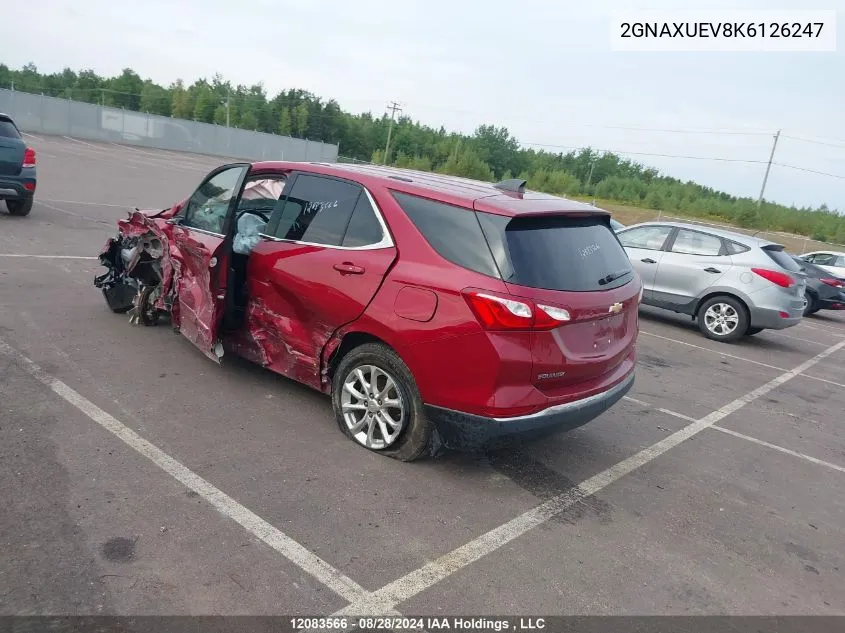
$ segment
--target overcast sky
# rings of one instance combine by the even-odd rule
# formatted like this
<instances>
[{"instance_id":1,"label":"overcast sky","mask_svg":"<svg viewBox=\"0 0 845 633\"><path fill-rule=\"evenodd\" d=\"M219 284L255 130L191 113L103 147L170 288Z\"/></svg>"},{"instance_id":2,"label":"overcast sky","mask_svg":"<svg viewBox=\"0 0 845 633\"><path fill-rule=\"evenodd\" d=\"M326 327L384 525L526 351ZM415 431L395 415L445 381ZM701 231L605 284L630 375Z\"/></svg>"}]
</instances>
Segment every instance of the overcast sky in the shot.
<instances>
[{"instance_id":1,"label":"overcast sky","mask_svg":"<svg viewBox=\"0 0 845 633\"><path fill-rule=\"evenodd\" d=\"M234 83L263 83L269 94L295 86L338 101L345 110L383 112L388 101L399 101L407 115L425 123L470 133L479 122L506 126L522 143L609 149L618 151L767 161L774 132L826 141L832 146L781 137L774 161L845 177L845 0L821 0L810 7L798 1L591 0L589 7L562 0L391 0L149 0L133 4L112 0L41 0L34 9L31 0L6 0L5 14L27 16L25 28L5 29L0 44L0 61L17 68L32 60L42 71L89 68L111 76L127 66L163 85L182 77L187 82L219 72ZM628 6L648 8L836 9L839 24L836 53L616 53L610 50L610 12ZM641 156L631 156L668 174L742 195L757 197L766 165ZM765 198L788 204L816 206L824 202L845 212L845 180L773 166ZM676 133L619 129L615 127L744 131L758 134Z\"/></svg>"}]
</instances>

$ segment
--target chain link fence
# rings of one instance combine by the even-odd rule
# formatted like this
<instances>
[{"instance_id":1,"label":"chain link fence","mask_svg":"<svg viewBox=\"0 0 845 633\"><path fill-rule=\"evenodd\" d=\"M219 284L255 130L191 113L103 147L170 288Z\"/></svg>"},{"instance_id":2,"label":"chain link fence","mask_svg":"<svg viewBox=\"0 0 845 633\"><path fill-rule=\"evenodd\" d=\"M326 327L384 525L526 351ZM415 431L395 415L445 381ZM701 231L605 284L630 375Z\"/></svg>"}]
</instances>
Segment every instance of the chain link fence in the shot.
<instances>
[{"instance_id":1,"label":"chain link fence","mask_svg":"<svg viewBox=\"0 0 845 633\"><path fill-rule=\"evenodd\" d=\"M0 89L0 111L10 115L22 131L38 134L64 136L95 141L111 142L184 152L188 152L252 160L275 160L321 162L336 162L338 157L337 145L155 115L11 90Z\"/></svg>"}]
</instances>

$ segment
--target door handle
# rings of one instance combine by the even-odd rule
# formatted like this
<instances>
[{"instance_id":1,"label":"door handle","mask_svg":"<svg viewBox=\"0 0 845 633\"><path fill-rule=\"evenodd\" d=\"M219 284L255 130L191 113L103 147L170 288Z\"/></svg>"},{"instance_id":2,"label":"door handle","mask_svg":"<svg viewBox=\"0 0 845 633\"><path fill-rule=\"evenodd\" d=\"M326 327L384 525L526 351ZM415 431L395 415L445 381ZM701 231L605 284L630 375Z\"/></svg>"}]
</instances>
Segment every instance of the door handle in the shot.
<instances>
[{"instance_id":1,"label":"door handle","mask_svg":"<svg viewBox=\"0 0 845 633\"><path fill-rule=\"evenodd\" d=\"M713 267L709 267L704 269L705 272L716 274L721 272L720 270Z\"/></svg>"},{"instance_id":2,"label":"door handle","mask_svg":"<svg viewBox=\"0 0 845 633\"><path fill-rule=\"evenodd\" d=\"M640 260L644 263L653 264L657 263L656 262L656 261L650 258L644 258Z\"/></svg>"},{"instance_id":3,"label":"door handle","mask_svg":"<svg viewBox=\"0 0 845 633\"><path fill-rule=\"evenodd\" d=\"M334 264L333 268L339 272L343 274L362 274L366 271L363 267L357 266L349 262L345 262L340 264Z\"/></svg>"}]
</instances>

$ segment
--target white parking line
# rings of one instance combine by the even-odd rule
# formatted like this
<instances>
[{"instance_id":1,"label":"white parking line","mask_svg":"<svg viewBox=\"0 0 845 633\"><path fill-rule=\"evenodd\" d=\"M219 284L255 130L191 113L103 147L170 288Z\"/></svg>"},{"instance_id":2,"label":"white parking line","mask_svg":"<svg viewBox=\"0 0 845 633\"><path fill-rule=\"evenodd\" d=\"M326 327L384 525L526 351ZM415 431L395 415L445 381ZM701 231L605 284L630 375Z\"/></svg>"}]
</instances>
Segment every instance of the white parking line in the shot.
<instances>
[{"instance_id":1,"label":"white parking line","mask_svg":"<svg viewBox=\"0 0 845 633\"><path fill-rule=\"evenodd\" d=\"M629 401L638 404L642 406L650 407L653 406L648 403L629 396L623 396L623 400Z\"/></svg>"},{"instance_id":2,"label":"white parking line","mask_svg":"<svg viewBox=\"0 0 845 633\"><path fill-rule=\"evenodd\" d=\"M711 428L726 434L752 442L756 444L776 450L786 454L801 458L816 464L824 466L841 472L845 472L845 467L840 466L823 460L773 444L758 439L714 424Z\"/></svg>"},{"instance_id":3,"label":"white parking line","mask_svg":"<svg viewBox=\"0 0 845 633\"><path fill-rule=\"evenodd\" d=\"M640 330L640 334L644 334L655 338L683 345L697 349L717 354L726 357L754 364L778 371L787 371L786 369L772 365L756 361L739 356L690 343L656 334L642 330Z\"/></svg>"},{"instance_id":4,"label":"white parking line","mask_svg":"<svg viewBox=\"0 0 845 633\"><path fill-rule=\"evenodd\" d=\"M845 337L845 331L834 326L828 326L816 324L811 325L803 320L797 327L804 327L820 331L842 337Z\"/></svg>"},{"instance_id":5,"label":"white parking line","mask_svg":"<svg viewBox=\"0 0 845 633\"><path fill-rule=\"evenodd\" d=\"M57 199L39 198L39 201L44 201L57 203L74 204L89 206L98 206L118 208L123 208L127 210L133 209L132 205L124 204L114 204L83 201L67 200ZM152 207L138 207L141 208L157 208L154 206Z\"/></svg>"},{"instance_id":6,"label":"white parking line","mask_svg":"<svg viewBox=\"0 0 845 633\"><path fill-rule=\"evenodd\" d=\"M823 346L823 347L829 344L826 342L821 342L817 341L786 334L782 332L778 332L775 336L788 338L808 343Z\"/></svg>"},{"instance_id":7,"label":"white parking line","mask_svg":"<svg viewBox=\"0 0 845 633\"><path fill-rule=\"evenodd\" d=\"M497 527L416 570L411 572L368 595L361 602L352 604L336 613L353 615L359 613L377 614L394 607L447 578L456 572L498 549L582 500L598 492L702 431L713 426L724 418L773 390L845 346L845 339L794 368L781 374L760 387L742 396L649 447L588 479L572 489Z\"/></svg>"},{"instance_id":8,"label":"white parking line","mask_svg":"<svg viewBox=\"0 0 845 633\"><path fill-rule=\"evenodd\" d=\"M88 260L97 260L99 257L89 256L59 255L50 255L28 254L6 254L0 253L0 257L17 258L27 258L50 259L65 259Z\"/></svg>"},{"instance_id":9,"label":"white parking line","mask_svg":"<svg viewBox=\"0 0 845 633\"><path fill-rule=\"evenodd\" d=\"M739 356L727 353L675 339L640 330L640 334L644 334L656 338L690 347L722 356L753 364L777 371L786 372L786 369ZM802 377L842 387L841 384L815 376L805 374L801 373Z\"/></svg>"},{"instance_id":10,"label":"white parking line","mask_svg":"<svg viewBox=\"0 0 845 633\"><path fill-rule=\"evenodd\" d=\"M43 139L42 138L32 134L24 132L21 132L22 135L36 140L39 141L43 141Z\"/></svg>"},{"instance_id":11,"label":"white parking line","mask_svg":"<svg viewBox=\"0 0 845 633\"><path fill-rule=\"evenodd\" d=\"M63 136L62 138L91 148L98 149L103 149L100 147L87 142L77 139L73 138L69 136Z\"/></svg>"},{"instance_id":12,"label":"white parking line","mask_svg":"<svg viewBox=\"0 0 845 633\"><path fill-rule=\"evenodd\" d=\"M370 594L354 581L309 550L227 495L157 447L141 437L131 429L84 397L63 382L51 376L33 361L0 339L0 352L19 360L24 370L63 399L177 480L198 494L224 515L233 520L296 565L349 602L367 600Z\"/></svg>"}]
</instances>

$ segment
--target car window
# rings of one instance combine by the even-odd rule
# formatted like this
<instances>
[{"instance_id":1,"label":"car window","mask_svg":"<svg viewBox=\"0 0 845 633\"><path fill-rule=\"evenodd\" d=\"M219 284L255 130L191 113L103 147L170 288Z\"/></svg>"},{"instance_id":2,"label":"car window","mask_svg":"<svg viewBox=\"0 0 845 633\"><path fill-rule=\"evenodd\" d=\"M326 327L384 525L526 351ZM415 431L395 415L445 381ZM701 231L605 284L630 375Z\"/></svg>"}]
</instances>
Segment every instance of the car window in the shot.
<instances>
[{"instance_id":1,"label":"car window","mask_svg":"<svg viewBox=\"0 0 845 633\"><path fill-rule=\"evenodd\" d=\"M521 216L514 218L479 212L477 216L499 268L505 281L527 287L564 291L587 291L606 290L628 284L634 277L630 260L604 217L599 216L579 217L557 216Z\"/></svg>"},{"instance_id":2,"label":"car window","mask_svg":"<svg viewBox=\"0 0 845 633\"><path fill-rule=\"evenodd\" d=\"M340 246L359 197L364 194L360 186L340 180L320 176L299 174L296 178L289 194L284 195L284 204L279 217L271 220L272 232L274 236L282 239L334 246Z\"/></svg>"},{"instance_id":3,"label":"car window","mask_svg":"<svg viewBox=\"0 0 845 633\"><path fill-rule=\"evenodd\" d=\"M376 244L383 239L383 230L376 216L368 195L360 195L354 209L343 239L342 246L347 247L358 247Z\"/></svg>"},{"instance_id":4,"label":"car window","mask_svg":"<svg viewBox=\"0 0 845 633\"><path fill-rule=\"evenodd\" d=\"M281 197L285 182L285 176L264 176L248 180L245 184L238 205L237 211L238 215L245 211L250 211L264 216L268 219L275 210Z\"/></svg>"},{"instance_id":5,"label":"car window","mask_svg":"<svg viewBox=\"0 0 845 633\"><path fill-rule=\"evenodd\" d=\"M826 253L818 253L811 256L808 260L818 265L834 265L835 257L834 255Z\"/></svg>"},{"instance_id":6,"label":"car window","mask_svg":"<svg viewBox=\"0 0 845 633\"><path fill-rule=\"evenodd\" d=\"M833 265L837 267L845 267L845 256L837 256Z\"/></svg>"},{"instance_id":7,"label":"car window","mask_svg":"<svg viewBox=\"0 0 845 633\"><path fill-rule=\"evenodd\" d=\"M7 138L20 139L21 137L18 130L12 121L8 119L4 118L0 118L0 137Z\"/></svg>"},{"instance_id":8,"label":"car window","mask_svg":"<svg viewBox=\"0 0 845 633\"><path fill-rule=\"evenodd\" d=\"M490 276L499 277L499 272L476 216L472 210L402 193L394 192L392 194L406 214L431 246L444 258L462 267Z\"/></svg>"},{"instance_id":9,"label":"car window","mask_svg":"<svg viewBox=\"0 0 845 633\"><path fill-rule=\"evenodd\" d=\"M218 234L223 234L227 214L244 170L244 166L237 166L222 171L204 182L191 197L188 203L182 225L203 230Z\"/></svg>"},{"instance_id":10,"label":"car window","mask_svg":"<svg viewBox=\"0 0 845 633\"><path fill-rule=\"evenodd\" d=\"M679 229L670 252L685 254L712 256L719 255L722 249L722 240L715 236L696 231L685 229Z\"/></svg>"},{"instance_id":11,"label":"car window","mask_svg":"<svg viewBox=\"0 0 845 633\"><path fill-rule=\"evenodd\" d=\"M736 242L725 240L726 247L728 254L738 254L746 252L750 250L750 248Z\"/></svg>"},{"instance_id":12,"label":"car window","mask_svg":"<svg viewBox=\"0 0 845 633\"><path fill-rule=\"evenodd\" d=\"M672 228L667 226L648 226L631 229L618 234L619 239L623 246L634 248L639 248L651 250L660 250L663 246L668 236L671 232Z\"/></svg>"},{"instance_id":13,"label":"car window","mask_svg":"<svg viewBox=\"0 0 845 633\"><path fill-rule=\"evenodd\" d=\"M784 246L772 244L763 246L760 248L765 254L782 268L790 272L801 272L801 265L796 262L789 254L784 251Z\"/></svg>"}]
</instances>

